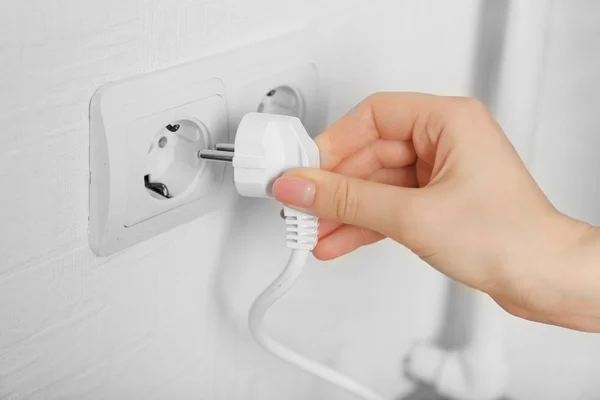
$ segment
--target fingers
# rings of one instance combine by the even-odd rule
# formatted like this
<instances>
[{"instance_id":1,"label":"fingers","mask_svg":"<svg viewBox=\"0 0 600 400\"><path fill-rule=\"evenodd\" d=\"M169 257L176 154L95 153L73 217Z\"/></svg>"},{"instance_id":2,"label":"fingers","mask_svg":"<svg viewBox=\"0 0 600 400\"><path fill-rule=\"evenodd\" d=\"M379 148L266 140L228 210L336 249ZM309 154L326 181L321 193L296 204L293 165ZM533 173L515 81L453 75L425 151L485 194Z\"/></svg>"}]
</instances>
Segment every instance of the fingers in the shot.
<instances>
[{"instance_id":1,"label":"fingers","mask_svg":"<svg viewBox=\"0 0 600 400\"><path fill-rule=\"evenodd\" d=\"M321 260L330 260L347 254L363 246L373 244L385 238L382 234L360 227L345 225L335 231L335 233L321 240L313 252L316 257Z\"/></svg>"},{"instance_id":2,"label":"fingers","mask_svg":"<svg viewBox=\"0 0 600 400\"><path fill-rule=\"evenodd\" d=\"M365 179L375 172L383 168L388 169L396 169L408 166L416 162L417 158L412 141L395 141L379 139L359 150L353 155L344 160L335 168L334 172L353 177Z\"/></svg>"},{"instance_id":3,"label":"fingers","mask_svg":"<svg viewBox=\"0 0 600 400\"><path fill-rule=\"evenodd\" d=\"M382 169L375 172L368 178L368 180L389 185L411 188L415 188L419 186L417 181L416 168L415 164L407 167L395 169Z\"/></svg>"},{"instance_id":4,"label":"fingers","mask_svg":"<svg viewBox=\"0 0 600 400\"><path fill-rule=\"evenodd\" d=\"M418 187L417 179L414 164L406 167L395 169L381 169L375 172L368 177L368 180L388 185L392 185L404 187ZM342 226L342 223L332 220L322 219L320 223L319 234L319 238L324 238L331 234L334 234L336 230Z\"/></svg>"},{"instance_id":5,"label":"fingers","mask_svg":"<svg viewBox=\"0 0 600 400\"><path fill-rule=\"evenodd\" d=\"M332 234L342 226L343 226L343 224L339 222L331 220L323 219L321 219L319 223L319 240L321 240L331 234Z\"/></svg>"},{"instance_id":6,"label":"fingers","mask_svg":"<svg viewBox=\"0 0 600 400\"><path fill-rule=\"evenodd\" d=\"M378 139L382 139L394 141L406 141L413 140L416 150L424 152L428 150L428 146L435 145L447 122L453 118L457 108L463 108L461 103L468 102L455 98L445 97L416 93L378 93L368 97L347 115L333 125L316 139L322 155L322 168L326 170L333 170L344 160ZM432 154L427 154L430 159Z\"/></svg>"},{"instance_id":7,"label":"fingers","mask_svg":"<svg viewBox=\"0 0 600 400\"><path fill-rule=\"evenodd\" d=\"M361 226L390 236L397 228L398 222L396 217L405 206L410 208L412 197L416 194L414 189L397 187L348 177L333 173L320 170L303 169L287 173L276 181L273 187L273 194L280 201L291 206L308 210L318 217L337 221L345 224Z\"/></svg>"},{"instance_id":8,"label":"fingers","mask_svg":"<svg viewBox=\"0 0 600 400\"><path fill-rule=\"evenodd\" d=\"M419 159L417 162L415 167L416 171L415 175L418 186L422 187L426 186L429 182L433 171L433 166L427 163L423 159Z\"/></svg>"}]
</instances>

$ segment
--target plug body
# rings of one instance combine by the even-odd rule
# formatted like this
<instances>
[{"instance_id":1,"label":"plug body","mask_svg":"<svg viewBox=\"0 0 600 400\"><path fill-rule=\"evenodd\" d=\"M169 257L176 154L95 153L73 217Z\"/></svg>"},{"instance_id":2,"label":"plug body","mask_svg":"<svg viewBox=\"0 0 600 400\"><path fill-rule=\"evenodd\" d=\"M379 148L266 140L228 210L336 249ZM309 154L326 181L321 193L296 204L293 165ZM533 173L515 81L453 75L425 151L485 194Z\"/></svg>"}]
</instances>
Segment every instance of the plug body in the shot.
<instances>
[{"instance_id":1,"label":"plug body","mask_svg":"<svg viewBox=\"0 0 600 400\"><path fill-rule=\"evenodd\" d=\"M235 151L233 159L234 175L234 181L238 192L241 196L267 198L272 197L272 184L286 170L303 167L319 168L320 164L318 147L309 135L300 120L295 117L256 113L251 113L244 116L238 128L235 143Z\"/></svg>"},{"instance_id":2,"label":"plug body","mask_svg":"<svg viewBox=\"0 0 600 400\"><path fill-rule=\"evenodd\" d=\"M216 144L213 149L203 149L197 154L202 159L225 162L232 162L234 169L234 183L239 194L246 197L271 198L273 182L287 170L301 167L320 168L319 150L299 119L295 117L260 113L251 113L244 116L238 128L234 145L226 144ZM315 247L318 240L318 218L284 205L283 214L286 220L286 244L289 248L310 251Z\"/></svg>"},{"instance_id":3,"label":"plug body","mask_svg":"<svg viewBox=\"0 0 600 400\"><path fill-rule=\"evenodd\" d=\"M301 121L297 117L259 113L249 113L243 117L237 130L235 144L217 144L211 149L204 149L197 152L200 158L207 160L232 163L234 168L234 181L236 188L240 195L250 197L268 198L272 197L272 186L275 180L287 170L300 167L320 168L320 160L318 147L306 130Z\"/></svg>"}]
</instances>

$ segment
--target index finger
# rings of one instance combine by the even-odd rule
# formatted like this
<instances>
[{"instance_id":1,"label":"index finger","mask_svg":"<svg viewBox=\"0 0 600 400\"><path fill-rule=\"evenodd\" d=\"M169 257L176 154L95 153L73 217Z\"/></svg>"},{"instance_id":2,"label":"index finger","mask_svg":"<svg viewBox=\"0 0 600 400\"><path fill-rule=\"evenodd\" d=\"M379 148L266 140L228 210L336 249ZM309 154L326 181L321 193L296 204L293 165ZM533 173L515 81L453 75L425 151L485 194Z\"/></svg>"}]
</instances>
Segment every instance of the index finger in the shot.
<instances>
[{"instance_id":1,"label":"index finger","mask_svg":"<svg viewBox=\"0 0 600 400\"><path fill-rule=\"evenodd\" d=\"M445 114L448 103L447 98L428 94L401 92L389 93L377 93L370 96L363 101L348 114L335 123L315 139L321 153L321 168L332 171L343 160L377 139L398 140L411 140L413 135L413 129L419 118L426 117L433 111Z\"/></svg>"}]
</instances>

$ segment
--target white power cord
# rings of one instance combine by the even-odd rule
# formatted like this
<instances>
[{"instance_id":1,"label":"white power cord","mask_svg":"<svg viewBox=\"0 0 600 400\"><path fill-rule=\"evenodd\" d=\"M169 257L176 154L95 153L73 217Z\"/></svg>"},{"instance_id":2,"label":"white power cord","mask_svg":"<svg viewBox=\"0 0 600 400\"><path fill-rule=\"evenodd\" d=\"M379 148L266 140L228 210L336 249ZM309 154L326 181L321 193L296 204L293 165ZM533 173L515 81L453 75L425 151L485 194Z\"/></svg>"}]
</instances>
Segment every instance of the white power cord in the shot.
<instances>
[{"instance_id":1,"label":"white power cord","mask_svg":"<svg viewBox=\"0 0 600 400\"><path fill-rule=\"evenodd\" d=\"M313 375L337 386L360 398L367 400L385 400L383 397L349 377L335 370L301 355L273 339L268 334L265 327L264 319L267 312L294 285L301 274L311 251L317 243L318 233L318 222L317 218L301 213L295 212L293 216L289 216L286 209L286 222L288 229L292 234L288 236L287 246L293 249L286 266L279 276L261 293L251 306L248 321L250 330L254 338L265 350L279 358ZM301 237L296 241L292 238L296 234Z\"/></svg>"},{"instance_id":2,"label":"white power cord","mask_svg":"<svg viewBox=\"0 0 600 400\"><path fill-rule=\"evenodd\" d=\"M224 145L217 145L214 150L205 150L200 152L200 158L222 161L232 161L234 168L234 179L237 190L242 196L270 198L272 182L285 171L291 168L306 167L319 168L319 151L300 121L293 117L254 113L250 113L243 118L237 132L235 147ZM248 319L249 329L256 341L269 353L323 380L333 384L364 400L385 400L385 398L351 378L331 368L298 354L269 336L266 330L264 320L267 311L294 285L301 274L309 256L318 242L318 218L285 206L284 211L286 226L286 246L292 250L288 263L282 272L258 297L251 306Z\"/></svg>"}]
</instances>

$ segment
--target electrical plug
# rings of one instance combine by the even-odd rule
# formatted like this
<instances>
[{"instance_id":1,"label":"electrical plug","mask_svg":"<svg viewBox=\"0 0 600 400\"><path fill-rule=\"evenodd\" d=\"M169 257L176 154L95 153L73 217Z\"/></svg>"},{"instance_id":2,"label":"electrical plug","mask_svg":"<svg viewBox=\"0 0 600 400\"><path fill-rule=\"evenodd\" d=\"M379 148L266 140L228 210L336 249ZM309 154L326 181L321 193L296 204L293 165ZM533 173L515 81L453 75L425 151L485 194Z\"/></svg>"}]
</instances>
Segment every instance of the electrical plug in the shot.
<instances>
[{"instance_id":1,"label":"electrical plug","mask_svg":"<svg viewBox=\"0 0 600 400\"><path fill-rule=\"evenodd\" d=\"M258 113L248 113L240 122L236 135L235 144L216 144L213 149L200 150L199 155L202 159L232 163L234 170L234 183L239 194L246 197L272 198L272 187L275 180L287 170L300 167L319 168L320 162L318 147L309 135L300 120L296 117ZM317 243L318 235L318 218L285 206L283 211L287 227L287 245L291 248L312 250Z\"/></svg>"},{"instance_id":2,"label":"electrical plug","mask_svg":"<svg viewBox=\"0 0 600 400\"><path fill-rule=\"evenodd\" d=\"M230 162L234 165L234 183L240 195L248 197L272 198L272 186L274 181L284 172L289 169L303 167L319 168L319 150L298 118L287 116L257 113L249 113L243 117L238 128L234 145L228 144L217 144L214 149L199 151L199 157L203 159Z\"/></svg>"}]
</instances>

